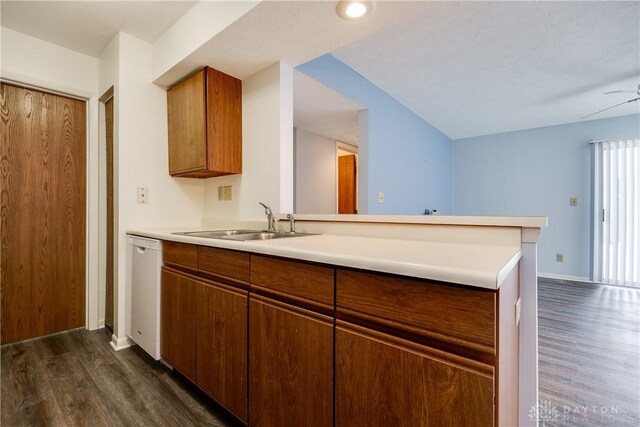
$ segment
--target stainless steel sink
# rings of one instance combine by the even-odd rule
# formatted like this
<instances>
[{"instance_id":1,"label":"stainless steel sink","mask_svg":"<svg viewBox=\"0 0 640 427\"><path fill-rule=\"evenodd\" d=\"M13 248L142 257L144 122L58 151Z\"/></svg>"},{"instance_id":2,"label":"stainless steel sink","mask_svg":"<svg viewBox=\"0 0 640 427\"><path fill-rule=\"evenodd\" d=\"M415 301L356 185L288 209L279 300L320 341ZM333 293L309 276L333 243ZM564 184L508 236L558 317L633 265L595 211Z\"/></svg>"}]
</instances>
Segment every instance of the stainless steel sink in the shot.
<instances>
[{"instance_id":1,"label":"stainless steel sink","mask_svg":"<svg viewBox=\"0 0 640 427\"><path fill-rule=\"evenodd\" d=\"M264 232L251 233L232 235L222 237L226 240L254 241L257 240L267 240L283 238L299 237L311 234L307 233L301 233L279 232Z\"/></svg>"},{"instance_id":2,"label":"stainless steel sink","mask_svg":"<svg viewBox=\"0 0 640 427\"><path fill-rule=\"evenodd\" d=\"M266 240L282 238L298 237L307 235L311 235L308 233L273 232L257 230L240 229L238 230L213 230L205 231L183 232L176 232L172 234L196 237L210 238L227 240L246 241Z\"/></svg>"},{"instance_id":3,"label":"stainless steel sink","mask_svg":"<svg viewBox=\"0 0 640 427\"><path fill-rule=\"evenodd\" d=\"M260 233L262 230L241 229L236 230L213 230L205 231L183 232L176 232L171 234L190 236L196 237L215 238L220 238L233 235L244 234Z\"/></svg>"}]
</instances>

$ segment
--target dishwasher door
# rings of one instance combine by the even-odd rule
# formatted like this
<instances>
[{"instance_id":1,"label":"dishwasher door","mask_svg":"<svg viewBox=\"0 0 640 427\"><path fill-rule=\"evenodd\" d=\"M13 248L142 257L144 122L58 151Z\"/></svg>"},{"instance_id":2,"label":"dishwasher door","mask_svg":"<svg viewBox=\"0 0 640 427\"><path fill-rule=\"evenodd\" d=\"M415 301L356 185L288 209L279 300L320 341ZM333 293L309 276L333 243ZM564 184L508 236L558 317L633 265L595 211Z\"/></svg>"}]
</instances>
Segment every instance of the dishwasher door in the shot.
<instances>
[{"instance_id":1,"label":"dishwasher door","mask_svg":"<svg viewBox=\"0 0 640 427\"><path fill-rule=\"evenodd\" d=\"M162 257L162 241L135 236L128 236L127 240L129 248L131 269L127 292L129 296L130 306L126 332L129 337L156 360L160 360L160 292Z\"/></svg>"}]
</instances>

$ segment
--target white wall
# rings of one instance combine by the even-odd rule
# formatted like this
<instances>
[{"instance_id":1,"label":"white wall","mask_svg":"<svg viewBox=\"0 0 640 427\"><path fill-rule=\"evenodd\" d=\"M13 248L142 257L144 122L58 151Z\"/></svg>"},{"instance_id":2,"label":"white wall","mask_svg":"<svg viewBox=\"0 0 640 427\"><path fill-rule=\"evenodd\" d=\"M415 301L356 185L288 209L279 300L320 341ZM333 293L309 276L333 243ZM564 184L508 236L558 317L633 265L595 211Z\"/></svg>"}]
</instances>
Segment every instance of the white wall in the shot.
<instances>
[{"instance_id":1,"label":"white wall","mask_svg":"<svg viewBox=\"0 0 640 427\"><path fill-rule=\"evenodd\" d=\"M207 219L259 219L264 217L264 211L257 203L262 202L272 207L274 212L291 212L293 205L293 116L292 97L288 100L281 100L286 93L292 93L292 69L285 64L277 63L243 80L243 157L243 174L207 179L205 187L205 214ZM217 201L217 187L222 185L232 185L232 201Z\"/></svg>"},{"instance_id":2,"label":"white wall","mask_svg":"<svg viewBox=\"0 0 640 427\"><path fill-rule=\"evenodd\" d=\"M293 132L295 132L295 213L336 214L336 209L336 140L297 128Z\"/></svg>"},{"instance_id":3,"label":"white wall","mask_svg":"<svg viewBox=\"0 0 640 427\"><path fill-rule=\"evenodd\" d=\"M1 28L0 63L0 75L5 79L87 99L87 265L87 325L90 330L98 327L99 293L99 235L98 231L99 213L98 169L99 161L98 132L98 59L56 45L6 28Z\"/></svg>"},{"instance_id":4,"label":"white wall","mask_svg":"<svg viewBox=\"0 0 640 427\"><path fill-rule=\"evenodd\" d=\"M171 85L195 69L203 65L202 60L195 57L194 53L216 35L260 3L260 1L201 1L196 4L179 19L162 35L153 43L153 80L162 85Z\"/></svg>"},{"instance_id":5,"label":"white wall","mask_svg":"<svg viewBox=\"0 0 640 427\"><path fill-rule=\"evenodd\" d=\"M99 248L99 300L98 304L99 312L98 317L100 326L104 326L105 316L106 286L106 187L106 132L104 103L99 103L99 166L98 170L99 182L99 222L98 226L100 231ZM118 146L119 112L118 92L119 86L118 82L119 76L119 52L120 34L117 34L104 49L99 58L98 85L99 89L98 93L101 97L110 87L114 87L113 116L113 146ZM114 189L114 205L117 204L117 189ZM117 261L114 257L114 272L117 271ZM114 216L114 223L118 220Z\"/></svg>"},{"instance_id":6,"label":"white wall","mask_svg":"<svg viewBox=\"0 0 640 427\"><path fill-rule=\"evenodd\" d=\"M118 136L114 140L114 186L115 210L114 233L116 237L116 263L114 291L116 300L116 316L114 320L114 335L119 346L125 340L126 229L133 227L199 226L204 212L204 182L200 180L171 178L168 173L168 156L166 91L152 83L152 45L123 33L116 35L118 76L101 76L100 82L103 88L109 88L109 79L115 86L115 127ZM147 187L149 191L149 204L137 204L136 187ZM108 74L113 71L112 62L105 54L103 71Z\"/></svg>"},{"instance_id":7,"label":"white wall","mask_svg":"<svg viewBox=\"0 0 640 427\"><path fill-rule=\"evenodd\" d=\"M2 77L4 78L82 97L90 98L97 93L98 59L90 56L84 55L48 42L5 28L1 28Z\"/></svg>"}]
</instances>

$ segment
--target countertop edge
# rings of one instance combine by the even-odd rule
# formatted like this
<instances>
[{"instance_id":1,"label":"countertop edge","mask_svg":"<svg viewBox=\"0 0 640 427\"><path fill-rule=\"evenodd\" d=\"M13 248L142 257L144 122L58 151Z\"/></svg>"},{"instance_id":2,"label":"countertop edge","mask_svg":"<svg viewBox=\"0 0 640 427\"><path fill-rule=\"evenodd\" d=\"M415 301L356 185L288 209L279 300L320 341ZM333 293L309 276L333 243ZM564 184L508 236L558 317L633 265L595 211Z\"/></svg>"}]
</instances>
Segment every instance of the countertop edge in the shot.
<instances>
[{"instance_id":1,"label":"countertop edge","mask_svg":"<svg viewBox=\"0 0 640 427\"><path fill-rule=\"evenodd\" d=\"M515 267L523 254L519 248L514 254L496 273L480 270L464 269L442 266L419 264L394 260L387 260L375 259L367 257L338 255L325 252L261 244L257 242L247 241L234 241L218 239L208 239L172 234L168 231L134 229L126 230L128 235L147 237L158 239L240 251L334 265L341 267L356 268L365 270L431 280L446 282L472 287L497 290L506 277Z\"/></svg>"},{"instance_id":2,"label":"countertop edge","mask_svg":"<svg viewBox=\"0 0 640 427\"><path fill-rule=\"evenodd\" d=\"M548 217L544 216L464 216L442 215L402 215L342 214L338 215L332 214L295 214L296 221L328 222L375 223L401 224L424 225L458 225L500 227L531 228L537 228L541 229L548 227ZM283 214L275 214L280 218Z\"/></svg>"}]
</instances>

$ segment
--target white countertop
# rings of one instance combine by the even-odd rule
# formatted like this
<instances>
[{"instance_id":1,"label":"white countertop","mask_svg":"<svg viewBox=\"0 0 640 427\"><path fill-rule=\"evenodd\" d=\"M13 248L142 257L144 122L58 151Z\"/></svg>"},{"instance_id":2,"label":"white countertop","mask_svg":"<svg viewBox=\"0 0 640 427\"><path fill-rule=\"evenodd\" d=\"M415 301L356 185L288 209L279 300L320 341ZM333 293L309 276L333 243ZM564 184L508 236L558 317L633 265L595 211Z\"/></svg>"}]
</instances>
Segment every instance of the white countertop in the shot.
<instances>
[{"instance_id":1,"label":"white countertop","mask_svg":"<svg viewBox=\"0 0 640 427\"><path fill-rule=\"evenodd\" d=\"M316 235L260 241L237 241L194 237L171 234L176 231L191 231L193 230L158 228L128 229L128 234L207 246L237 250L362 269L454 283L495 290L513 269L521 257L521 246L509 245L491 245L460 243L450 243L336 235Z\"/></svg>"}]
</instances>

